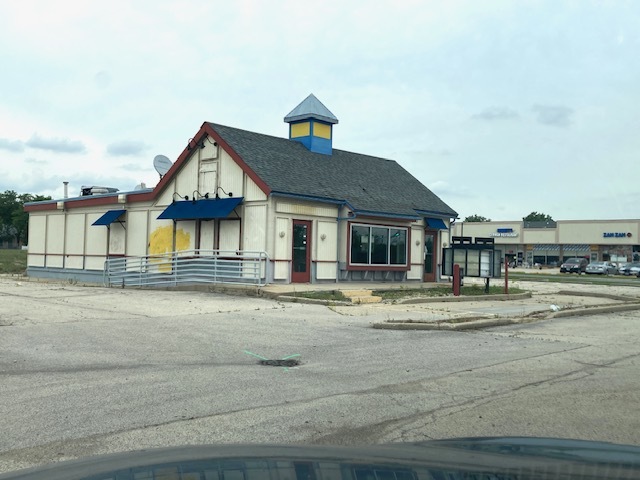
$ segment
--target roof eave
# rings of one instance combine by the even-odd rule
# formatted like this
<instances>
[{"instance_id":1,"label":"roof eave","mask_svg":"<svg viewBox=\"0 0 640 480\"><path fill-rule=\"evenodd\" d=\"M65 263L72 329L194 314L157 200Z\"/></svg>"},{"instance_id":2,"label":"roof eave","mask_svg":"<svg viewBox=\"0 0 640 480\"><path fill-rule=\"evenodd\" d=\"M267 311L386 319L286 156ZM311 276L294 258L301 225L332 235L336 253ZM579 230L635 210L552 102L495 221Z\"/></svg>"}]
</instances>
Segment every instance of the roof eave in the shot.
<instances>
[{"instance_id":1,"label":"roof eave","mask_svg":"<svg viewBox=\"0 0 640 480\"><path fill-rule=\"evenodd\" d=\"M357 216L363 216L385 218L393 218L405 220L419 220L423 217L413 214L404 214L388 212L373 211L365 210L359 210L355 209L354 212Z\"/></svg>"},{"instance_id":2,"label":"roof eave","mask_svg":"<svg viewBox=\"0 0 640 480\"><path fill-rule=\"evenodd\" d=\"M338 119L325 116L317 114L300 114L298 115L288 116L284 118L284 122L289 123L293 122L306 120L310 119L314 119L331 124L337 124L339 123Z\"/></svg>"},{"instance_id":3,"label":"roof eave","mask_svg":"<svg viewBox=\"0 0 640 480\"><path fill-rule=\"evenodd\" d=\"M437 217L451 219L451 218L455 219L458 218L458 213L454 211L450 212L444 212L424 210L419 209L415 209L416 213L417 213L422 216L424 216L428 215L433 217Z\"/></svg>"}]
</instances>

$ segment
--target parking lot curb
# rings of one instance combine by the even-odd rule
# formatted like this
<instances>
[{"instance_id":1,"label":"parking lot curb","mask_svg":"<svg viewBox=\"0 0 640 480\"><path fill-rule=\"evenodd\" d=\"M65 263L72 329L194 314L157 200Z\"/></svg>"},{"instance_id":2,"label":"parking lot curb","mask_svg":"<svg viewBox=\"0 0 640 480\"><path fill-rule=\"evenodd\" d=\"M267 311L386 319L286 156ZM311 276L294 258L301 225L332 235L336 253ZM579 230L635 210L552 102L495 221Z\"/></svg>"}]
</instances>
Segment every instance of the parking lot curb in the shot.
<instances>
[{"instance_id":1,"label":"parking lot curb","mask_svg":"<svg viewBox=\"0 0 640 480\"><path fill-rule=\"evenodd\" d=\"M333 306L339 305L342 306L350 306L354 305L352 302L348 301L316 299L299 296L282 295L278 295L274 297L277 300L286 302L297 303L303 303L320 305Z\"/></svg>"},{"instance_id":2,"label":"parking lot curb","mask_svg":"<svg viewBox=\"0 0 640 480\"><path fill-rule=\"evenodd\" d=\"M573 291L561 290L557 292L557 295L578 296L582 297L603 298L625 302L636 302L640 301L640 298L637 298L612 294L596 292L589 292Z\"/></svg>"},{"instance_id":3,"label":"parking lot curb","mask_svg":"<svg viewBox=\"0 0 640 480\"><path fill-rule=\"evenodd\" d=\"M631 303L627 303L620 305L612 305L577 309L563 310L549 314L544 318L547 319L560 318L564 317L581 316L593 315L605 313L611 313L631 311L640 310L640 302L635 302Z\"/></svg>"},{"instance_id":4,"label":"parking lot curb","mask_svg":"<svg viewBox=\"0 0 640 480\"><path fill-rule=\"evenodd\" d=\"M449 321L436 321L430 322L414 320L391 321L375 323L371 326L376 329L401 330L435 330L456 331L480 329L515 324L528 323L553 319L580 316L587 316L592 315L640 310L640 302L627 303L620 305L613 305L579 308L554 312L546 314L543 312L525 317L511 318L488 318L484 319L476 317L460 318Z\"/></svg>"},{"instance_id":5,"label":"parking lot curb","mask_svg":"<svg viewBox=\"0 0 640 480\"><path fill-rule=\"evenodd\" d=\"M453 302L489 301L505 301L526 299L532 297L532 292L523 292L525 293L513 294L504 294L482 295L475 295L452 297L427 297L409 298L396 301L397 304L409 304L430 303Z\"/></svg>"},{"instance_id":6,"label":"parking lot curb","mask_svg":"<svg viewBox=\"0 0 640 480\"><path fill-rule=\"evenodd\" d=\"M474 320L461 318L457 319L456 323L448 321L426 322L412 322L408 321L398 322L388 322L374 323L372 327L376 329L399 330L436 330L455 331L479 329L500 326L509 325L514 323L518 323L514 319L504 318Z\"/></svg>"}]
</instances>

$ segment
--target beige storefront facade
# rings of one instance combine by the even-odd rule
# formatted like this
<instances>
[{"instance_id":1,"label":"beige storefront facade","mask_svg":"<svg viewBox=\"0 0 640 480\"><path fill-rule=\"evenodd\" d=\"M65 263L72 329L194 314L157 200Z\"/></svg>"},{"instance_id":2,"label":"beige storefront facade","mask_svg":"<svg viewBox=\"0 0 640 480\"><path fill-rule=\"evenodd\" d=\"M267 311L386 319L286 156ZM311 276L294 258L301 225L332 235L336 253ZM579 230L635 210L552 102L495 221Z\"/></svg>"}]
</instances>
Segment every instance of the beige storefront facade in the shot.
<instances>
[{"instance_id":1,"label":"beige storefront facade","mask_svg":"<svg viewBox=\"0 0 640 480\"><path fill-rule=\"evenodd\" d=\"M619 263L640 261L640 219L623 219L619 220L562 220L549 223L514 221L470 222L459 221L453 224L450 230L450 236L494 238L496 249L500 249L506 262L518 261L518 265L531 266L537 265L555 266L570 257L584 257L592 261L604 260Z\"/></svg>"}]
</instances>

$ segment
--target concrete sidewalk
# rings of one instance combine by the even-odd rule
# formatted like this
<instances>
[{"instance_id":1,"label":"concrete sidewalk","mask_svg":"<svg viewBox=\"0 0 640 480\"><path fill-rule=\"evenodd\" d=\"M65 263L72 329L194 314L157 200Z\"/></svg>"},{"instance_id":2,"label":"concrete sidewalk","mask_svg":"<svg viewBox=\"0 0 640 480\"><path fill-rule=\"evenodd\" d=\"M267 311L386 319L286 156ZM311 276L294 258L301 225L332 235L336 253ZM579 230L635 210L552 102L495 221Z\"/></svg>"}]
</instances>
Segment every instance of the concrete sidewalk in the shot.
<instances>
[{"instance_id":1,"label":"concrete sidewalk","mask_svg":"<svg viewBox=\"0 0 640 480\"><path fill-rule=\"evenodd\" d=\"M425 299L424 303L404 303L400 301L358 305L327 305L331 310L343 316L357 318L366 323L397 321L435 322L458 321L462 319L507 319L522 318L544 313L600 307L616 307L626 302L619 298L603 298L603 294L624 297L630 300L640 301L640 288L635 287L529 282L518 280L509 282L509 286L531 292L532 297L506 300L482 297L482 300L469 297L444 297L441 302L433 298ZM279 300L281 296L311 291L425 289L447 286L451 288L451 283L432 283L340 282L317 284L274 284L262 287L233 285L207 285L178 287L170 289L186 292L219 293L252 297L265 297ZM48 285L57 283L65 287L71 287L67 282L58 282L14 276L1 276L0 281ZM485 280L478 278L465 278L465 285L483 285ZM504 279L491 279L491 286L504 286ZM93 285L88 289L104 289L105 287ZM121 289L113 287L107 290L115 292ZM133 291L137 289L126 289L122 292ZM155 293L160 290L148 290Z\"/></svg>"}]
</instances>

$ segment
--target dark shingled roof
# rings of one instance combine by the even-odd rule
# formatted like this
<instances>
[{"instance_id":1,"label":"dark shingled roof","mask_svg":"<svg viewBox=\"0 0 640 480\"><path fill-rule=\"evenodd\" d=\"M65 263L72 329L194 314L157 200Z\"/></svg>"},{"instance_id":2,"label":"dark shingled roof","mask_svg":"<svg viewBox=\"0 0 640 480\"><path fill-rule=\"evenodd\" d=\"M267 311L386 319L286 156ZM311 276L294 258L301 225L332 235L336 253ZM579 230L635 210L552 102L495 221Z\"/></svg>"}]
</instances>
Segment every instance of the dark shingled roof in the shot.
<instances>
[{"instance_id":1,"label":"dark shingled roof","mask_svg":"<svg viewBox=\"0 0 640 480\"><path fill-rule=\"evenodd\" d=\"M370 212L417 216L419 211L424 214L429 213L446 217L457 217L457 213L395 161L381 158L334 149L331 155L313 153L300 143L292 140L247 131L217 124L208 124L274 192L321 197L348 202L356 212Z\"/></svg>"}]
</instances>

